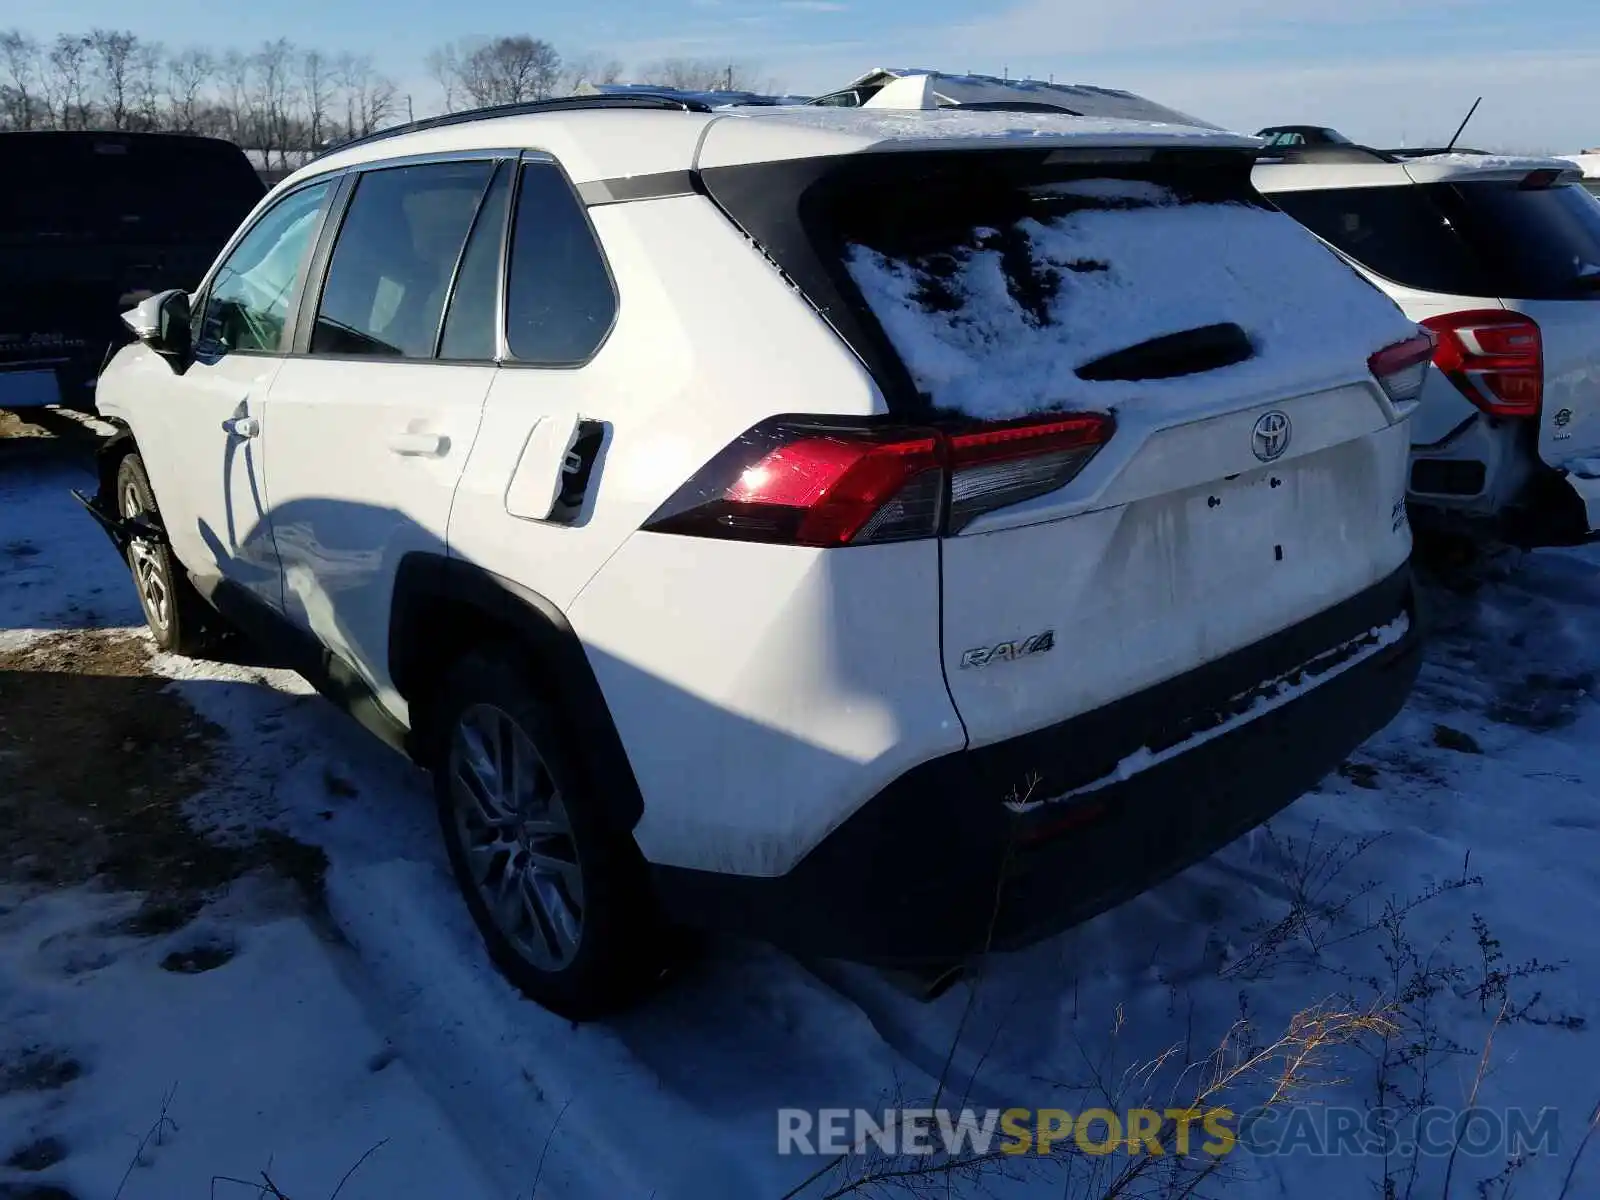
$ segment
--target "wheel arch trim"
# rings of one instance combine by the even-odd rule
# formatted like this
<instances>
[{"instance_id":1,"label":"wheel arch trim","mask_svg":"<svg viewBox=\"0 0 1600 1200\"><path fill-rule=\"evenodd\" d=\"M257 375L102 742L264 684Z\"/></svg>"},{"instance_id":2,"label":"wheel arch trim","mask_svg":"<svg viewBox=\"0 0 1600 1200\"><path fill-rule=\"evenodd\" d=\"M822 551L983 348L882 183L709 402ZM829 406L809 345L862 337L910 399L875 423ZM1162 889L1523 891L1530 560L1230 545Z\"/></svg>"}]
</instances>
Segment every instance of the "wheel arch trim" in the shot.
<instances>
[{"instance_id":1,"label":"wheel arch trim","mask_svg":"<svg viewBox=\"0 0 1600 1200\"><path fill-rule=\"evenodd\" d=\"M550 686L560 717L575 738L579 766L603 813L619 832L630 833L643 814L643 796L583 643L559 607L542 594L465 560L425 551L412 551L398 563L387 647L390 673L397 690L410 701L412 688L418 684L417 671L428 659L407 649L431 636L425 625L428 611L439 604L476 611L508 630L530 656L542 682Z\"/></svg>"}]
</instances>

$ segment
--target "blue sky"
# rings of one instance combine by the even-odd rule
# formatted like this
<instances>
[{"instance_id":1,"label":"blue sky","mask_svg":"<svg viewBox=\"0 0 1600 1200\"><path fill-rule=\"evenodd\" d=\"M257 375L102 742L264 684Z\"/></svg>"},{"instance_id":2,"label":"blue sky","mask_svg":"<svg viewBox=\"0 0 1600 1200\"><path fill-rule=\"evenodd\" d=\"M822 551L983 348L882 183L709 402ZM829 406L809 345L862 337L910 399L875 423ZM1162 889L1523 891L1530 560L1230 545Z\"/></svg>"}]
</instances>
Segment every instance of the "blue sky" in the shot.
<instances>
[{"instance_id":1,"label":"blue sky","mask_svg":"<svg viewBox=\"0 0 1600 1200\"><path fill-rule=\"evenodd\" d=\"M1415 143L1446 138L1477 94L1486 97L1468 140L1490 147L1570 151L1600 144L1600 8L1589 0L1263 0L861 0L589 0L536 5L508 0L478 0L468 8L426 0L280 0L270 5L230 5L212 0L167 0L131 7L122 0L56 0L20 12L11 0L12 16L0 11L0 28L15 23L40 34L98 26L132 26L139 35L176 45L247 46L281 35L306 45L369 53L412 94L419 114L438 103L421 63L431 46L469 36L521 31L548 39L569 56L597 53L635 64L670 55L734 59L792 91L827 91L874 65L917 65L949 70L1022 73L1124 87L1217 122L1251 129L1273 121L1335 124L1359 140Z\"/></svg>"}]
</instances>

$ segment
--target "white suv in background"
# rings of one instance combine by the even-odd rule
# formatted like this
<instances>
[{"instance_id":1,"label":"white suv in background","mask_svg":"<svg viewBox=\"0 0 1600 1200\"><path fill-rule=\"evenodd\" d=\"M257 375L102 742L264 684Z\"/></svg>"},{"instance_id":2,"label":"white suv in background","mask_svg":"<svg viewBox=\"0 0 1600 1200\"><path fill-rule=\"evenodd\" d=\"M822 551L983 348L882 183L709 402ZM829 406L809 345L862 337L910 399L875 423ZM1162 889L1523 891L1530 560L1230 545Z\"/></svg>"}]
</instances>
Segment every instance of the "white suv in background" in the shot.
<instances>
[{"instance_id":1,"label":"white suv in background","mask_svg":"<svg viewBox=\"0 0 1600 1200\"><path fill-rule=\"evenodd\" d=\"M1600 203L1582 187L1579 167L1566 159L1513 159L1473 153L1407 157L1357 146L1278 150L1279 162L1263 156L1253 178L1261 192L1337 250L1439 339L1412 427L1413 455L1408 489L1417 526L1527 547L1588 541L1600 531Z\"/></svg>"},{"instance_id":2,"label":"white suv in background","mask_svg":"<svg viewBox=\"0 0 1600 1200\"><path fill-rule=\"evenodd\" d=\"M992 945L1019 945L1096 912L1220 847L1298 796L1399 710L1418 666L1404 494L1408 414L1432 345L1424 333L1250 187L1252 140L1214 131L1002 114L868 113L819 108L711 110L649 98L595 97L440 118L340 148L276 187L193 293L156 296L128 316L140 337L103 372L98 409L124 431L104 452L99 495L83 498L128 554L158 646L194 650L212 614L279 646L313 682L435 773L443 833L469 908L505 974L543 1005L579 1017L625 1002L659 970L662 929L681 923L754 934L812 953L907 965L951 962Z\"/></svg>"}]
</instances>

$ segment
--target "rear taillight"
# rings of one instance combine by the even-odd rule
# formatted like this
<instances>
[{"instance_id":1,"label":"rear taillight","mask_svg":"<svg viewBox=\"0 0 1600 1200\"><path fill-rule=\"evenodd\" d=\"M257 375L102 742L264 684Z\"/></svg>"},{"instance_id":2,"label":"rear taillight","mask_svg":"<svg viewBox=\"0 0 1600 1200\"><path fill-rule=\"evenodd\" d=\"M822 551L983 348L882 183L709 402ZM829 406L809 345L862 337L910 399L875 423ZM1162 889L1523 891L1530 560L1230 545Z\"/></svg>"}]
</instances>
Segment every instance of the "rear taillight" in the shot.
<instances>
[{"instance_id":1,"label":"rear taillight","mask_svg":"<svg viewBox=\"0 0 1600 1200\"><path fill-rule=\"evenodd\" d=\"M957 533L979 515L1054 491L1075 477L1109 438L1114 428L1111 418L1098 414L1074 414L1051 420L1040 420L979 428L944 435L951 480L947 532Z\"/></svg>"},{"instance_id":2,"label":"rear taillight","mask_svg":"<svg viewBox=\"0 0 1600 1200\"><path fill-rule=\"evenodd\" d=\"M649 531L738 540L821 547L886 543L958 532L979 515L1054 491L1074 478L1114 432L1113 419L1100 414L1071 415L945 429L873 426L799 418L764 421L721 452L662 505L643 528Z\"/></svg>"},{"instance_id":3,"label":"rear taillight","mask_svg":"<svg viewBox=\"0 0 1600 1200\"><path fill-rule=\"evenodd\" d=\"M1415 400L1420 396L1435 347L1435 339L1432 333L1424 331L1412 338L1390 346L1372 355L1368 361L1369 369L1392 402L1399 404Z\"/></svg>"},{"instance_id":4,"label":"rear taillight","mask_svg":"<svg viewBox=\"0 0 1600 1200\"><path fill-rule=\"evenodd\" d=\"M1534 417L1540 412L1544 379L1541 330L1533 320L1521 314L1497 309L1453 313L1428 318L1422 323L1437 334L1439 340L1432 359L1437 367L1468 400L1487 414L1503 417Z\"/></svg>"}]
</instances>

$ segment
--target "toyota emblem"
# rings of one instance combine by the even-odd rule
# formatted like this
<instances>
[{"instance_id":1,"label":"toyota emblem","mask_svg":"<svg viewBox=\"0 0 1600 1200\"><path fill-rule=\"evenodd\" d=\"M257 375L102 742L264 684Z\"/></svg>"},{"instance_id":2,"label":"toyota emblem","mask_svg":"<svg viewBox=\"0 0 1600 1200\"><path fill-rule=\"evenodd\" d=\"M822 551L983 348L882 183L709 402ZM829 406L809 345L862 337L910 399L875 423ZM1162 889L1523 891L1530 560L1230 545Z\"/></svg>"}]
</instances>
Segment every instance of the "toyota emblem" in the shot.
<instances>
[{"instance_id":1,"label":"toyota emblem","mask_svg":"<svg viewBox=\"0 0 1600 1200\"><path fill-rule=\"evenodd\" d=\"M1252 434L1252 450L1259 461L1270 462L1276 460L1287 450L1291 439L1292 425L1287 415L1280 411L1272 411L1262 415L1256 422Z\"/></svg>"}]
</instances>

